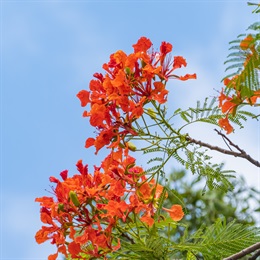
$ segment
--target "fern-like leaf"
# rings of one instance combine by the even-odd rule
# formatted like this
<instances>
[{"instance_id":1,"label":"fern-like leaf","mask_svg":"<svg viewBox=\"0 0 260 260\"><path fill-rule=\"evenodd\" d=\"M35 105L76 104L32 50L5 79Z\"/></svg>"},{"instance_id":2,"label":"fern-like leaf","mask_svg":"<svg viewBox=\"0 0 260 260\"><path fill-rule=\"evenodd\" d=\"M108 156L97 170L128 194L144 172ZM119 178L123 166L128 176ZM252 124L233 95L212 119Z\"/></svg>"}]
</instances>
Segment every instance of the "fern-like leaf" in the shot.
<instances>
[{"instance_id":1,"label":"fern-like leaf","mask_svg":"<svg viewBox=\"0 0 260 260\"><path fill-rule=\"evenodd\" d=\"M238 224L233 221L227 224L219 219L216 223L211 226L207 227L204 232L200 229L195 233L187 240L181 244L173 246L177 249L192 252L196 255L202 255L205 260L219 260L234 254L260 241L260 229L248 225Z\"/></svg>"}]
</instances>

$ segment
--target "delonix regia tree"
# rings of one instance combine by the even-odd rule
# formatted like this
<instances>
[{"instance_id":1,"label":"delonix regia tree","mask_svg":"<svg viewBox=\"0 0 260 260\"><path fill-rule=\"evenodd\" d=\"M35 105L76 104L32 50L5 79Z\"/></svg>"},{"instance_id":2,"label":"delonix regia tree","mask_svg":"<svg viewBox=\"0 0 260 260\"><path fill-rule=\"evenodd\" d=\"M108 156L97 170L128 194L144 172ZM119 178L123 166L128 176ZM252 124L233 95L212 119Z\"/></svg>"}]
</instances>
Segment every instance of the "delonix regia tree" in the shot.
<instances>
[{"instance_id":1,"label":"delonix regia tree","mask_svg":"<svg viewBox=\"0 0 260 260\"><path fill-rule=\"evenodd\" d=\"M206 185L204 190L220 189L225 192L234 188L231 179L236 176L233 171L223 169L224 164L214 162L214 158L208 154L208 150L214 150L224 154L245 159L260 168L260 162L232 141L227 135L234 132L233 123L241 127L246 119L258 120L259 116L246 109L259 106L260 89L259 84L260 23L256 22L249 27L249 32L231 43L231 52L227 61L230 65L227 69L236 68L236 71L224 78L224 87L219 93L219 97L211 99L207 96L204 102L197 102L197 107L184 110L178 109L172 113L167 110L166 106L168 90L166 86L169 80L185 80L196 79L196 74L177 75L178 69L187 65L186 61L183 57L172 54L172 44L163 41L158 51L154 50L152 43L147 37L141 37L133 47L133 53L127 54L121 50L112 54L108 62L103 65L104 73L95 73L88 90L82 90L77 95L83 107L87 107L82 116L89 118L90 125L94 128L95 137L88 137L85 143L86 148L94 146L96 155L101 149L107 148L108 154L100 164L90 171L81 159L76 164L78 173L69 177L67 170L60 172L60 179L52 176L50 180L53 184L53 197L44 196L36 199L41 205L41 220L44 224L35 237L38 244L48 240L57 247L56 252L48 257L49 260L56 260L59 253L70 259L173 259L177 257L191 259L237 259L253 252L260 248L260 229L249 224L233 221L227 222L224 217L203 228L190 232L182 222L184 215L189 215L189 210L177 192L169 188L165 166L172 157L192 173L205 180ZM217 134L223 138L228 148L219 147L194 138L187 132L186 127L197 122L209 123L215 125ZM146 168L137 165L136 158L142 153L150 156ZM179 201L174 204L168 199L174 195ZM256 5L255 14L260 12L259 4L249 4ZM176 120L184 122L180 127L176 127ZM257 257L258 251L251 257Z\"/></svg>"}]
</instances>

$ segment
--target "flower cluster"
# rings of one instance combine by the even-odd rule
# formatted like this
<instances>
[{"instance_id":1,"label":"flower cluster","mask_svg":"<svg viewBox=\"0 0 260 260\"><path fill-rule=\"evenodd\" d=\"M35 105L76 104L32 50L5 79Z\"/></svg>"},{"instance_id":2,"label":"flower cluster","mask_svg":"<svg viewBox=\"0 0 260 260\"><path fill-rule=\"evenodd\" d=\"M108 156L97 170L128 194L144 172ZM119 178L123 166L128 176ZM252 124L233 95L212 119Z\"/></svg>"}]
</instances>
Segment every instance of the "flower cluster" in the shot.
<instances>
[{"instance_id":1,"label":"flower cluster","mask_svg":"<svg viewBox=\"0 0 260 260\"><path fill-rule=\"evenodd\" d=\"M166 82L171 78L182 80L195 79L197 74L178 76L172 73L177 69L187 65L185 59L180 56L175 56L171 58L172 45L170 43L162 42L159 53L153 50L151 41L145 37L141 37L136 44L133 45L134 52L128 55L121 50L116 52L110 56L110 61L102 66L106 72L105 75L98 73L93 74L96 79L91 80L89 86L90 91L84 90L80 91L77 96L80 100L83 107L90 104L90 111L84 111L83 116L90 118L90 124L97 129L98 133L97 138L89 138L86 140L85 147L95 146L97 153L102 147L110 145L109 148L117 147L127 134L134 135L138 135L132 125L134 121L141 117L144 112L144 105L154 100L162 104L166 102L168 91L166 88Z\"/></svg>"},{"instance_id":2,"label":"flower cluster","mask_svg":"<svg viewBox=\"0 0 260 260\"><path fill-rule=\"evenodd\" d=\"M149 39L142 36L134 46L134 52L128 56L122 51L118 51L110 56L110 61L104 64L105 75L98 73L94 74L95 79L91 80L89 90L82 90L77 95L83 107L90 105L90 110L83 113L83 117L89 117L91 126L95 128L97 132L96 138L87 138L85 145L86 149L94 145L97 153L101 148L106 147L110 148L110 153L102 162L99 167L95 166L93 173L89 173L87 165L83 165L82 160L78 161L76 165L79 173L68 178L68 170L60 173L62 180L50 176L50 181L56 186L52 188L53 197L35 198L41 204L41 221L45 224L37 233L35 237L38 244L49 240L57 246L57 252L49 256L49 260L56 260L59 253L75 258L100 257L106 258L107 254L120 249L120 237L124 235L123 226L138 220L148 227L153 226L161 218L155 218L158 210L158 202L163 193L166 199L167 194L162 186L150 176L149 179L142 167L136 165L136 159L129 154L132 149L129 143L125 141L126 135L138 136L138 131L133 127L133 123L144 114L144 105L152 101L162 104L166 102L168 91L165 87L168 79L173 78L181 80L196 78L195 74L182 76L178 76L172 73L177 69L187 65L185 59L180 56L171 57L172 45L162 41L159 52L155 52ZM169 209L163 207L164 211L168 212L173 221L180 221L184 215L181 205L174 205Z\"/></svg>"},{"instance_id":3,"label":"flower cluster","mask_svg":"<svg viewBox=\"0 0 260 260\"><path fill-rule=\"evenodd\" d=\"M88 173L88 165L83 165L82 160L79 160L76 165L79 173L74 175L69 179L67 170L60 173L62 180L50 176L50 182L57 184L53 191L54 197L46 197L36 198L36 202L39 202L41 206L41 221L48 226L43 226L37 233L35 237L38 243L42 243L48 240L57 245L57 252L49 256L49 260L54 260L58 257L58 253L62 253L67 257L69 253L74 258L80 258L85 254L89 256L98 257L103 257L108 253L120 249L120 240L113 235L113 232L120 223L126 223L133 222L133 216L139 217L141 221L149 226L154 224L154 216L158 208L157 203L160 196L164 188L153 180L147 180L144 171L141 167L135 165L135 159L128 154L127 150L120 149L105 158L100 167L95 167L93 174ZM173 205L171 209L165 209L175 221L181 220L184 214L180 205Z\"/></svg>"},{"instance_id":4,"label":"flower cluster","mask_svg":"<svg viewBox=\"0 0 260 260\"><path fill-rule=\"evenodd\" d=\"M219 120L220 127L224 129L228 134L232 132L233 128L229 121L229 114L235 115L238 107L243 104L248 104L252 106L256 103L257 99L260 98L260 90L253 91L249 89L246 92L247 86L241 86L244 77L243 70L240 74L233 76L231 79L227 78L224 80L224 84L229 91L227 92L230 94L225 94L223 89L221 92L219 98L219 106L221 109L223 114L225 114L225 117ZM240 46L241 50L246 52L247 57L244 63L244 67L245 69L250 59L256 54L258 58L258 54L255 48L254 41L255 41L251 34L247 36L247 37L240 42ZM243 92L241 91L243 88Z\"/></svg>"}]
</instances>

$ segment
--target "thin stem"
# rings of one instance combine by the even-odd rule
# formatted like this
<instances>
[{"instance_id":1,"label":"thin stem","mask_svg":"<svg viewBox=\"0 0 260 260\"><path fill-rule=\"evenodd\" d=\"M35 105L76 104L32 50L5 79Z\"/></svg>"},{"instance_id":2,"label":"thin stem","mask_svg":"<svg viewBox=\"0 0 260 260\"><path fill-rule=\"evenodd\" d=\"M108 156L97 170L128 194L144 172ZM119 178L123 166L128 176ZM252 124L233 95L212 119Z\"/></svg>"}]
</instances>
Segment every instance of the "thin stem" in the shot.
<instances>
[{"instance_id":1,"label":"thin stem","mask_svg":"<svg viewBox=\"0 0 260 260\"><path fill-rule=\"evenodd\" d=\"M247 248L246 248L239 252L233 255L223 259L224 260L236 260L241 258L259 249L260 249L260 242L259 242L255 244Z\"/></svg>"},{"instance_id":2,"label":"thin stem","mask_svg":"<svg viewBox=\"0 0 260 260\"><path fill-rule=\"evenodd\" d=\"M152 101L152 103L154 107L157 111L159 116L160 116L162 123L166 125L167 127L171 132L172 133L177 134L175 135L179 135L179 133L174 129L172 127L165 119L160 110L156 105L156 103Z\"/></svg>"},{"instance_id":3,"label":"thin stem","mask_svg":"<svg viewBox=\"0 0 260 260\"><path fill-rule=\"evenodd\" d=\"M150 135L150 132L145 120L142 114L142 119L143 121L148 134Z\"/></svg>"},{"instance_id":4,"label":"thin stem","mask_svg":"<svg viewBox=\"0 0 260 260\"><path fill-rule=\"evenodd\" d=\"M238 147L239 148L237 148L236 145L232 145L235 147L241 152L237 152L224 149L217 146L214 146L207 143L205 143L199 140L194 139L187 135L186 137L186 141L190 142L188 143L193 143L201 146L209 148L209 149L217 151L221 153L231 155L235 157L238 157L243 158L247 160L253 164L258 167L260 167L260 162L254 159L244 151Z\"/></svg>"}]
</instances>

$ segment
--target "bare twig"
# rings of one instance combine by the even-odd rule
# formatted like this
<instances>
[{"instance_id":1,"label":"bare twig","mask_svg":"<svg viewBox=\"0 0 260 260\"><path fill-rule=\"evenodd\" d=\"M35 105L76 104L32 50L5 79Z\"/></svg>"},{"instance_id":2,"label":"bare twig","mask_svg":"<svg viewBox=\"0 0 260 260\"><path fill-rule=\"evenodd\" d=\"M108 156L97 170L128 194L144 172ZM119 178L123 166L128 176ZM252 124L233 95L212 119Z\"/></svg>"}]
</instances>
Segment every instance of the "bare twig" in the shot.
<instances>
[{"instance_id":1,"label":"bare twig","mask_svg":"<svg viewBox=\"0 0 260 260\"><path fill-rule=\"evenodd\" d=\"M230 145L234 147L239 151L242 153L245 153L245 151L241 149L238 145L236 145L228 138L226 138L228 137L216 129L214 129L217 133L223 137L223 139L228 141Z\"/></svg>"},{"instance_id":2,"label":"bare twig","mask_svg":"<svg viewBox=\"0 0 260 260\"><path fill-rule=\"evenodd\" d=\"M250 260L255 260L259 257L257 256L260 256L260 251L259 249L256 253L249 258L247 259Z\"/></svg>"},{"instance_id":3,"label":"bare twig","mask_svg":"<svg viewBox=\"0 0 260 260\"><path fill-rule=\"evenodd\" d=\"M229 141L230 145L236 148L239 152L232 151L224 149L220 147L211 145L207 143L205 143L199 140L194 139L188 136L186 136L186 140L191 143L197 144L198 145L209 148L209 149L217 151L221 153L231 155L235 157L239 157L243 158L247 160L253 164L258 167L260 167L260 162L254 159L243 150L233 143L226 137L224 138Z\"/></svg>"},{"instance_id":4,"label":"bare twig","mask_svg":"<svg viewBox=\"0 0 260 260\"><path fill-rule=\"evenodd\" d=\"M255 244L247 248L246 248L239 252L233 255L223 259L224 260L235 260L240 259L240 258L245 256L259 249L260 249L260 242L259 242Z\"/></svg>"},{"instance_id":5,"label":"bare twig","mask_svg":"<svg viewBox=\"0 0 260 260\"><path fill-rule=\"evenodd\" d=\"M134 240L125 233L121 233L122 237L124 237L129 240L131 244L135 244Z\"/></svg>"}]
</instances>

